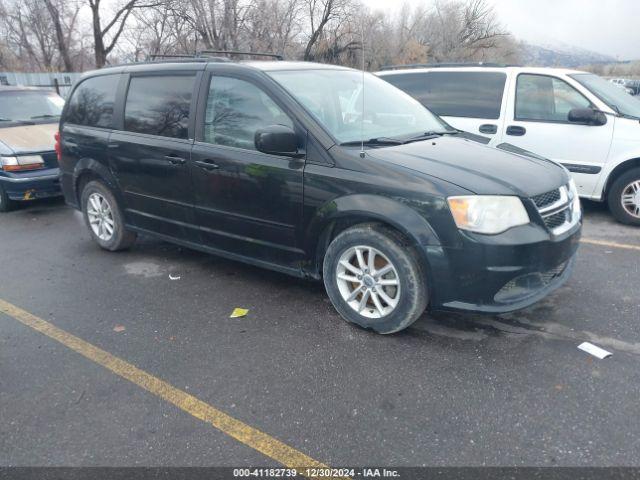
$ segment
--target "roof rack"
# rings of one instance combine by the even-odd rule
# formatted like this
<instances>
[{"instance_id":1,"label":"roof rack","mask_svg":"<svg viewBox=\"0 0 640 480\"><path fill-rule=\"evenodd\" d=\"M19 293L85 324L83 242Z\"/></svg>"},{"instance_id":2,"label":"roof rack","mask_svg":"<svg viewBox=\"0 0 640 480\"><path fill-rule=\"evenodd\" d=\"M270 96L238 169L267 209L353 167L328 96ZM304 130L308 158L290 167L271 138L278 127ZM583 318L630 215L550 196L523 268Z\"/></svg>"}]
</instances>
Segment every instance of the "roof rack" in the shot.
<instances>
[{"instance_id":1,"label":"roof rack","mask_svg":"<svg viewBox=\"0 0 640 480\"><path fill-rule=\"evenodd\" d=\"M424 68L446 68L469 67L476 67L499 68L512 67L518 65L483 62L472 62L470 63L431 63L433 64L425 63L415 64L393 65L386 65L381 67L381 70L394 70L401 69Z\"/></svg>"},{"instance_id":2,"label":"roof rack","mask_svg":"<svg viewBox=\"0 0 640 480\"><path fill-rule=\"evenodd\" d=\"M225 57L216 57L202 56L198 54L152 54L148 56L146 61L142 62L135 62L138 63L151 63L174 62L230 62L231 60Z\"/></svg>"},{"instance_id":3,"label":"roof rack","mask_svg":"<svg viewBox=\"0 0 640 480\"><path fill-rule=\"evenodd\" d=\"M209 54L220 55L227 55L231 56L238 55L250 56L265 57L275 58L275 59L280 61L284 60L283 55L271 53L259 52L232 51L227 50L204 50L198 53L201 55L203 54L205 55Z\"/></svg>"},{"instance_id":4,"label":"roof rack","mask_svg":"<svg viewBox=\"0 0 640 480\"><path fill-rule=\"evenodd\" d=\"M230 56L242 55L246 56L267 57L274 58L281 61L285 58L282 55L269 53L259 52L230 51L228 50L203 50L190 54L150 54L147 58L147 62L161 62L166 61L173 62L182 61L186 62L193 61L207 62L205 61L224 62L231 62ZM217 56L219 55L226 55L224 56Z\"/></svg>"}]
</instances>

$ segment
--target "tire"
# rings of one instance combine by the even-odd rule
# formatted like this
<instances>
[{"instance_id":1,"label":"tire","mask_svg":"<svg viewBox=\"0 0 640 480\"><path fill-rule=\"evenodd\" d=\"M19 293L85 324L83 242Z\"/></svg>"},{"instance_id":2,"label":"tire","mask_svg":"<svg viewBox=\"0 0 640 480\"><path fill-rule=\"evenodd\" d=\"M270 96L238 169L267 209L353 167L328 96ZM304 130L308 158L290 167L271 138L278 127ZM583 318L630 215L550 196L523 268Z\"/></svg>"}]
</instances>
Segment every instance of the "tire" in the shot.
<instances>
[{"instance_id":1,"label":"tire","mask_svg":"<svg viewBox=\"0 0 640 480\"><path fill-rule=\"evenodd\" d=\"M115 197L109 189L101 181L91 181L85 185L82 191L81 198L82 210L85 222L93 239L102 248L109 251L118 251L130 248L135 242L137 235L133 232L126 230L121 209Z\"/></svg>"},{"instance_id":2,"label":"tire","mask_svg":"<svg viewBox=\"0 0 640 480\"><path fill-rule=\"evenodd\" d=\"M640 226L640 168L635 168L626 172L617 178L613 183L609 191L607 198L610 211L615 219L621 223L631 225ZM623 206L623 196L626 197L627 204ZM628 203L633 201L638 202L633 204Z\"/></svg>"},{"instance_id":3,"label":"tire","mask_svg":"<svg viewBox=\"0 0 640 480\"><path fill-rule=\"evenodd\" d=\"M380 334L390 334L405 329L417 320L424 311L428 303L428 291L425 272L420 263L416 252L401 235L393 230L377 224L361 224L341 232L329 245L323 263L323 275L326 291L334 307L345 320L366 329L370 329ZM369 259L372 254L374 264L374 275L368 275L371 273ZM376 273L384 270L388 271L377 277ZM352 268L345 267L346 261ZM374 293L378 301L374 302Z\"/></svg>"},{"instance_id":4,"label":"tire","mask_svg":"<svg viewBox=\"0 0 640 480\"><path fill-rule=\"evenodd\" d=\"M15 207L15 202L9 199L8 195L7 194L2 186L0 186L0 213L8 212L14 209Z\"/></svg>"}]
</instances>

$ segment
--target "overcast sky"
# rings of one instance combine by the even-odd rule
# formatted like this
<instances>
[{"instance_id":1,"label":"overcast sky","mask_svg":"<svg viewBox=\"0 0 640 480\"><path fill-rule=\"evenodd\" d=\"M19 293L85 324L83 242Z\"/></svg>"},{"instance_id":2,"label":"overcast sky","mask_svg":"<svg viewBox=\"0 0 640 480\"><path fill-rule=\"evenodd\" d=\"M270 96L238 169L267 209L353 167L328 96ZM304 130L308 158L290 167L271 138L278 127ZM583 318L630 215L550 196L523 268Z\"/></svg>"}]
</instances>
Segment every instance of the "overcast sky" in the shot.
<instances>
[{"instance_id":1,"label":"overcast sky","mask_svg":"<svg viewBox=\"0 0 640 480\"><path fill-rule=\"evenodd\" d=\"M640 0L488 0L493 4L503 25L517 37L538 44L566 44L583 48L623 59L640 59ZM368 6L385 11L397 11L397 7L406 2L413 5L420 4L432 4L432 0L362 0Z\"/></svg>"}]
</instances>

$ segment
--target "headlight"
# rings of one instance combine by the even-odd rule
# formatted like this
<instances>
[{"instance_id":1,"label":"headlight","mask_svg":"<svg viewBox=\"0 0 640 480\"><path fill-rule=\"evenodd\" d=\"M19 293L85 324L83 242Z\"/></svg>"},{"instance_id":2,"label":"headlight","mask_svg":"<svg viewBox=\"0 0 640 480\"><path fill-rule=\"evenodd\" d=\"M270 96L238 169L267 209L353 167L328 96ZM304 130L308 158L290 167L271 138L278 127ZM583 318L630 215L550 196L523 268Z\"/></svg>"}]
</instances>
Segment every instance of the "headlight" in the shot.
<instances>
[{"instance_id":1,"label":"headlight","mask_svg":"<svg viewBox=\"0 0 640 480\"><path fill-rule=\"evenodd\" d=\"M485 234L498 234L516 226L528 224L530 220L522 202L517 196L487 196L475 195L473 196L448 197L448 203L456 224L459 229Z\"/></svg>"}]
</instances>

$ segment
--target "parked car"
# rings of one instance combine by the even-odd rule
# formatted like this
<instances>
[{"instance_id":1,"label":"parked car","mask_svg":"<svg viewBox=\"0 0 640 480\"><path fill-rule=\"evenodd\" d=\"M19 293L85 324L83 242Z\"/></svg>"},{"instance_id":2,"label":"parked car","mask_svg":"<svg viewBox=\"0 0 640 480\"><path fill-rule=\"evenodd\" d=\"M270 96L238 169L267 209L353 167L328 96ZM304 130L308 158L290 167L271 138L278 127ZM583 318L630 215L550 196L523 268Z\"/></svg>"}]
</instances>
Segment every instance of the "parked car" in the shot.
<instances>
[{"instance_id":1,"label":"parked car","mask_svg":"<svg viewBox=\"0 0 640 480\"><path fill-rule=\"evenodd\" d=\"M614 217L622 223L640 226L640 99L628 95L610 82L590 73L561 69L489 66L477 66L401 67L378 73L380 77L410 94L456 128L487 136L494 147L506 142L559 162L571 171L581 197L607 202Z\"/></svg>"},{"instance_id":2,"label":"parked car","mask_svg":"<svg viewBox=\"0 0 640 480\"><path fill-rule=\"evenodd\" d=\"M300 277L323 279L332 304L347 321L383 334L399 331L414 322L426 308L489 312L504 312L526 307L560 286L570 274L581 231L581 212L577 191L566 170L553 162L500 151L462 138L410 96L370 74L365 74L364 114L343 110L362 89L363 73L346 68L308 63L262 61L241 63L195 60L176 63L154 63L108 68L86 74L75 87L61 117L58 150L65 201L82 211L90 234L100 247L113 251L130 247L140 232L182 245Z\"/></svg>"},{"instance_id":3,"label":"parked car","mask_svg":"<svg viewBox=\"0 0 640 480\"><path fill-rule=\"evenodd\" d=\"M631 90L631 94L635 96L640 94L640 80L634 80L630 79L625 81L624 85L627 89Z\"/></svg>"},{"instance_id":4,"label":"parked car","mask_svg":"<svg viewBox=\"0 0 640 480\"><path fill-rule=\"evenodd\" d=\"M12 209L16 202L61 195L56 154L54 150L54 135L57 130L59 118L65 101L54 92L31 87L5 86L0 88L0 212L6 212Z\"/></svg>"},{"instance_id":5,"label":"parked car","mask_svg":"<svg viewBox=\"0 0 640 480\"><path fill-rule=\"evenodd\" d=\"M634 95L634 91L630 88L628 88L625 84L621 83L613 83L613 85L614 85L626 93L630 95Z\"/></svg>"}]
</instances>

